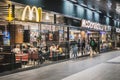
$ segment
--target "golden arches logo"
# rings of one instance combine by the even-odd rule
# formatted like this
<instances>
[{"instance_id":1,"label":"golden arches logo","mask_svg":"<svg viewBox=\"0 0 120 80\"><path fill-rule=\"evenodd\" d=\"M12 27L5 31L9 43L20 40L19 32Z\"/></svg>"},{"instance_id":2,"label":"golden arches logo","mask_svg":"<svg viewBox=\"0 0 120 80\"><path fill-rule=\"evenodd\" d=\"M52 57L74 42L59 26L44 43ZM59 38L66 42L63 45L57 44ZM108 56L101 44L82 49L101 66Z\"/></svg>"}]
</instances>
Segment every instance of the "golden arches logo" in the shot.
<instances>
[{"instance_id":1,"label":"golden arches logo","mask_svg":"<svg viewBox=\"0 0 120 80\"><path fill-rule=\"evenodd\" d=\"M36 18L36 22L40 22L42 19L42 9L40 8L38 8L34 6L31 8L30 6L26 6L23 11L22 16L22 20L25 20L25 17L28 9L29 14L28 18L29 16L29 20L32 20L33 18L33 14L35 10Z\"/></svg>"}]
</instances>

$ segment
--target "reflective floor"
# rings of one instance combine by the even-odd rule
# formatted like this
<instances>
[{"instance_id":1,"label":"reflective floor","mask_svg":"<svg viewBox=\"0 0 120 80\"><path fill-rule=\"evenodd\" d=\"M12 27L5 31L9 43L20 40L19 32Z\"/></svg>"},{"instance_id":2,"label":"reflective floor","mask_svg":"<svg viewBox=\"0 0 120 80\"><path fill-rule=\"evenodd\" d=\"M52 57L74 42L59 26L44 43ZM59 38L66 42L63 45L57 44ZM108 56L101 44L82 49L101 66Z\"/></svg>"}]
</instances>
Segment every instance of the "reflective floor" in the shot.
<instances>
[{"instance_id":1,"label":"reflective floor","mask_svg":"<svg viewBox=\"0 0 120 80\"><path fill-rule=\"evenodd\" d=\"M51 65L42 67L35 69L27 71L17 73L13 74L0 77L0 80L120 80L119 73L120 75L120 51L111 51L113 52L109 52L100 54L93 57L85 57L77 59L73 59L68 61L63 62Z\"/></svg>"}]
</instances>

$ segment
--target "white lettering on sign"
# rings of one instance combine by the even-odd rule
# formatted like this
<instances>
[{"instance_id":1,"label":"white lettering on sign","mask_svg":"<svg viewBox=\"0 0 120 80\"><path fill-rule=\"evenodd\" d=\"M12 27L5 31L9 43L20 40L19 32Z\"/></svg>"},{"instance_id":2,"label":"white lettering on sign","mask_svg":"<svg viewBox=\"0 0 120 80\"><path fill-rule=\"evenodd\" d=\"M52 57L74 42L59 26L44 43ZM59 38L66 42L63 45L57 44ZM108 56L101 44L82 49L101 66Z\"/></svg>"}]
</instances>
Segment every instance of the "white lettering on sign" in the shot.
<instances>
[{"instance_id":1,"label":"white lettering on sign","mask_svg":"<svg viewBox=\"0 0 120 80\"><path fill-rule=\"evenodd\" d=\"M120 28L116 28L116 32L119 33L120 33Z\"/></svg>"},{"instance_id":2,"label":"white lettering on sign","mask_svg":"<svg viewBox=\"0 0 120 80\"><path fill-rule=\"evenodd\" d=\"M104 30L102 26L101 28L101 25L98 23L94 23L89 21L83 20L82 21L81 27L87 28L90 29L100 30Z\"/></svg>"},{"instance_id":3,"label":"white lettering on sign","mask_svg":"<svg viewBox=\"0 0 120 80\"><path fill-rule=\"evenodd\" d=\"M111 26L106 26L106 31L111 31L112 26L111 28Z\"/></svg>"}]
</instances>

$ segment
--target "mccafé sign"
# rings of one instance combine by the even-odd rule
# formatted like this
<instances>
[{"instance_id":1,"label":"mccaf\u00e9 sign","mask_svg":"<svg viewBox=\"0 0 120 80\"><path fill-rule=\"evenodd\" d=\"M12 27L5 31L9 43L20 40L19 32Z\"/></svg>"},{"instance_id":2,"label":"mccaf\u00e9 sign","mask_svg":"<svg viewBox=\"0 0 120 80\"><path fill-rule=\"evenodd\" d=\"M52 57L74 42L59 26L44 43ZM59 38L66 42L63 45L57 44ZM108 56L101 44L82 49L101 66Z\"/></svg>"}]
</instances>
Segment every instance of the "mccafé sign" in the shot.
<instances>
[{"instance_id":1,"label":"mccaf\u00e9 sign","mask_svg":"<svg viewBox=\"0 0 120 80\"><path fill-rule=\"evenodd\" d=\"M116 32L119 33L120 33L120 28L116 28Z\"/></svg>"},{"instance_id":2,"label":"mccaf\u00e9 sign","mask_svg":"<svg viewBox=\"0 0 120 80\"><path fill-rule=\"evenodd\" d=\"M33 7L31 7L27 5L24 9L22 14L22 17L21 20L25 20L26 19L26 16L28 14L28 17L29 17L28 20L32 21L33 20L34 12L35 12L35 15L37 15L35 16L36 22L40 22L42 20L42 9L41 8L38 8L34 6ZM26 14L26 13L28 13Z\"/></svg>"},{"instance_id":3,"label":"mccaf\u00e9 sign","mask_svg":"<svg viewBox=\"0 0 120 80\"><path fill-rule=\"evenodd\" d=\"M104 30L104 28L98 23L94 23L89 21L83 20L82 21L81 27L88 28L89 29L100 30Z\"/></svg>"}]
</instances>

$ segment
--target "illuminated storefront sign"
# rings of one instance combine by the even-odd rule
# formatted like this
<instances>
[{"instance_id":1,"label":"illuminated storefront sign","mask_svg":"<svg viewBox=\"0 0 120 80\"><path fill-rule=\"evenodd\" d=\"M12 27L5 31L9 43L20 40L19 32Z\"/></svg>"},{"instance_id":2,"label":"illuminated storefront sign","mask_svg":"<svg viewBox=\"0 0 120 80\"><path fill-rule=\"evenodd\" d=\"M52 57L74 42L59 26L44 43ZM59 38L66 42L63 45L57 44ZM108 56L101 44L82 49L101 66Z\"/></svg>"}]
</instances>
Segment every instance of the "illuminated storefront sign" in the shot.
<instances>
[{"instance_id":1,"label":"illuminated storefront sign","mask_svg":"<svg viewBox=\"0 0 120 80\"><path fill-rule=\"evenodd\" d=\"M106 26L106 31L111 31L112 26L111 28L111 26Z\"/></svg>"},{"instance_id":2,"label":"illuminated storefront sign","mask_svg":"<svg viewBox=\"0 0 120 80\"><path fill-rule=\"evenodd\" d=\"M116 28L116 32L119 33L120 33L120 28Z\"/></svg>"},{"instance_id":3,"label":"illuminated storefront sign","mask_svg":"<svg viewBox=\"0 0 120 80\"><path fill-rule=\"evenodd\" d=\"M101 26L103 29L103 31L111 31L111 26L101 25Z\"/></svg>"},{"instance_id":4,"label":"illuminated storefront sign","mask_svg":"<svg viewBox=\"0 0 120 80\"><path fill-rule=\"evenodd\" d=\"M27 12L28 9L29 15L28 14L29 19L27 20L31 20L29 21L33 20L34 10L35 12L36 18L35 16L36 22L40 22L42 19L42 9L40 8L38 8L34 6L31 8L30 6L26 6L23 11L22 16L22 20L25 20Z\"/></svg>"},{"instance_id":5,"label":"illuminated storefront sign","mask_svg":"<svg viewBox=\"0 0 120 80\"><path fill-rule=\"evenodd\" d=\"M100 30L104 30L104 28L98 23L94 23L89 21L83 20L82 19L82 23L81 27L88 28L89 29Z\"/></svg>"}]
</instances>

